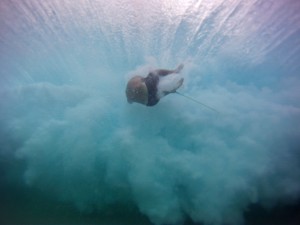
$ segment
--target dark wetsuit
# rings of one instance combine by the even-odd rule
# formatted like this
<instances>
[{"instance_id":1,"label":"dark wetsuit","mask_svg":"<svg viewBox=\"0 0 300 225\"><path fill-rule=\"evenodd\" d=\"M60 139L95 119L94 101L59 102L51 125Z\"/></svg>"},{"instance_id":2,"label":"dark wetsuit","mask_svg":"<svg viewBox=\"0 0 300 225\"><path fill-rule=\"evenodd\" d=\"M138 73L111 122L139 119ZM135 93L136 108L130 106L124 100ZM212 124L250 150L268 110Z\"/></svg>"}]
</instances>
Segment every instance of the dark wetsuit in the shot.
<instances>
[{"instance_id":1,"label":"dark wetsuit","mask_svg":"<svg viewBox=\"0 0 300 225\"><path fill-rule=\"evenodd\" d=\"M157 87L159 80L159 76L153 73L149 73L147 77L143 79L147 87L148 93L148 101L147 106L152 106L156 105L159 101L159 98L157 96Z\"/></svg>"}]
</instances>

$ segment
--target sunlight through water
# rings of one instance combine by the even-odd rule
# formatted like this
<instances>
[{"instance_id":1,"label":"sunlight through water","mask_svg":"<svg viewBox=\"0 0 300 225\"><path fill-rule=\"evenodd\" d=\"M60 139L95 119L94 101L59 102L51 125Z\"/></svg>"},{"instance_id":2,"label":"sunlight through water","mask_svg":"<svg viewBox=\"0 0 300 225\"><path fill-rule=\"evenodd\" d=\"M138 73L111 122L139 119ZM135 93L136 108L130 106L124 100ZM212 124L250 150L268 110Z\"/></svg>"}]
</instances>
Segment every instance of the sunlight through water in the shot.
<instances>
[{"instance_id":1,"label":"sunlight through water","mask_svg":"<svg viewBox=\"0 0 300 225\"><path fill-rule=\"evenodd\" d=\"M166 0L162 1L156 0L54 0L50 1L28 0L2 0L0 6L0 192L3 197L0 204L0 224L202 224L207 225L240 224L297 224L300 220L300 158L300 1L294 0L245 1L241 0ZM181 63L185 64L182 73L184 84L178 91L188 98L171 93L153 107L127 103L125 92L127 80L135 75L146 76L151 70L159 68L175 69ZM216 109L219 114L197 103L197 101Z\"/></svg>"}]
</instances>

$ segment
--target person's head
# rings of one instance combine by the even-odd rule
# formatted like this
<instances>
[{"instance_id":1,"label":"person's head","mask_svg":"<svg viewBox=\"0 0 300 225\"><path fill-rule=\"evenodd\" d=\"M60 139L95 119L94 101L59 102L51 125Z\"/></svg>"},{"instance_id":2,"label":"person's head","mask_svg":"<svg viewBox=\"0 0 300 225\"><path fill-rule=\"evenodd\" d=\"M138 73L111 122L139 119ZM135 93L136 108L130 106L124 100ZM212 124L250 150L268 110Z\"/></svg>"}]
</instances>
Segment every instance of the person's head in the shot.
<instances>
[{"instance_id":1,"label":"person's head","mask_svg":"<svg viewBox=\"0 0 300 225\"><path fill-rule=\"evenodd\" d=\"M126 94L128 103L136 102L138 103L145 104L145 106L148 102L148 92L147 87L143 80L143 77L139 76L135 76L128 81L126 89Z\"/></svg>"}]
</instances>

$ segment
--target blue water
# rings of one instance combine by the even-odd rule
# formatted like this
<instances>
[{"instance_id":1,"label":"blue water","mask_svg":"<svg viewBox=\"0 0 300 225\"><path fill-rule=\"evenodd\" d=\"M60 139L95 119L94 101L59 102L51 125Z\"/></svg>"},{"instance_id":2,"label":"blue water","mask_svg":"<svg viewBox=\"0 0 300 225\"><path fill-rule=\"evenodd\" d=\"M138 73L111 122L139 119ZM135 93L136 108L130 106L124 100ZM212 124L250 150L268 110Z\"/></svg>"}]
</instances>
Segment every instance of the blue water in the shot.
<instances>
[{"instance_id":1,"label":"blue water","mask_svg":"<svg viewBox=\"0 0 300 225\"><path fill-rule=\"evenodd\" d=\"M28 0L2 0L0 6L0 162L1 224L209 224L299 224L300 180L300 2L296 0L214 1L143 0L139 1L99 0L54 0L50 1ZM172 69L184 62L183 74L185 81L180 92L217 109L218 114L176 94L166 96L154 107L127 103L125 95L126 82L133 75L146 76L151 69L161 68Z\"/></svg>"}]
</instances>

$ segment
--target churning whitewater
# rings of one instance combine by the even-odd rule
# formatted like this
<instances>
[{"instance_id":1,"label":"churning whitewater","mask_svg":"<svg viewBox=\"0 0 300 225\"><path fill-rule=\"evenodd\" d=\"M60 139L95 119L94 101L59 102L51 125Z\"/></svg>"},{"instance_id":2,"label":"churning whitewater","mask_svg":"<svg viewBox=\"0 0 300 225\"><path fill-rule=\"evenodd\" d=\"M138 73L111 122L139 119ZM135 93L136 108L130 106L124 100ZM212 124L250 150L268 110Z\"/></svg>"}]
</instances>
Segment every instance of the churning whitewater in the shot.
<instances>
[{"instance_id":1,"label":"churning whitewater","mask_svg":"<svg viewBox=\"0 0 300 225\"><path fill-rule=\"evenodd\" d=\"M299 92L300 28L299 1L246 1L166 1L117 1L60 0L48 1L26 0L22 2L5 0L1 3L0 44L0 135L1 177L1 184L37 190L58 202L69 203L82 213L101 213L108 208L132 207L154 224L180 224L187 220L209 224L240 224L245 221L244 214L250 205L257 204L268 209L277 205L296 204L300 197L300 97ZM185 65L182 71L184 83L178 92L220 112L216 113L178 94L170 94L153 107L127 103L125 91L127 81L135 75L146 76L152 70L158 68L174 68L181 63ZM12 217L6 217L8 225Z\"/></svg>"}]
</instances>

